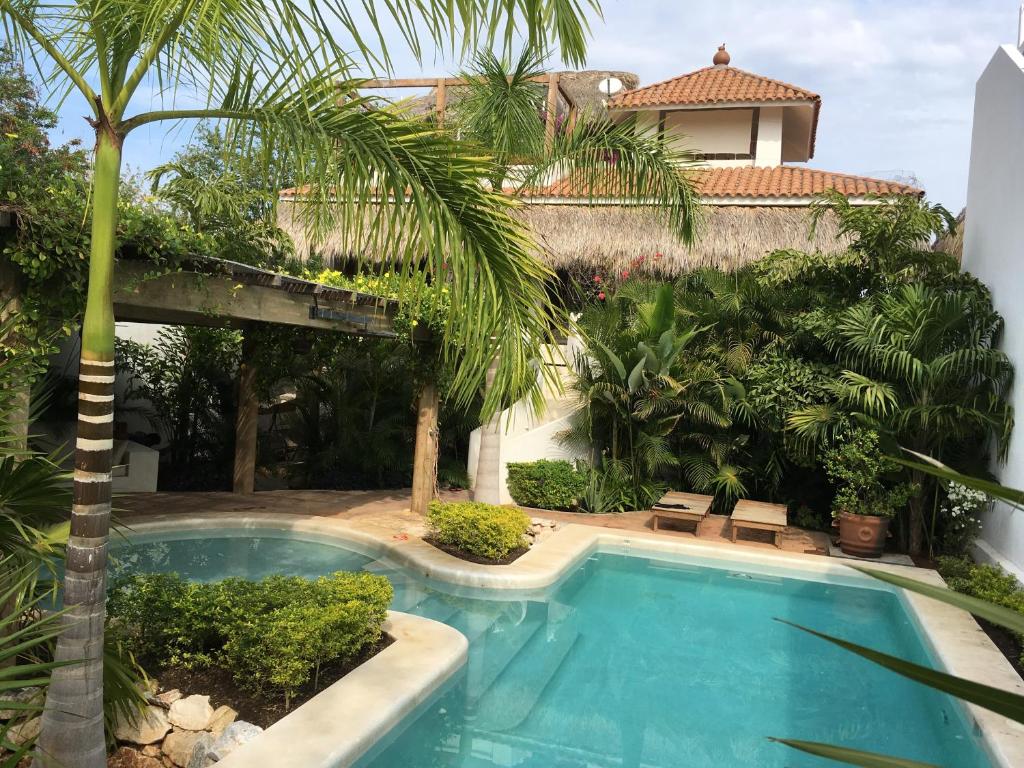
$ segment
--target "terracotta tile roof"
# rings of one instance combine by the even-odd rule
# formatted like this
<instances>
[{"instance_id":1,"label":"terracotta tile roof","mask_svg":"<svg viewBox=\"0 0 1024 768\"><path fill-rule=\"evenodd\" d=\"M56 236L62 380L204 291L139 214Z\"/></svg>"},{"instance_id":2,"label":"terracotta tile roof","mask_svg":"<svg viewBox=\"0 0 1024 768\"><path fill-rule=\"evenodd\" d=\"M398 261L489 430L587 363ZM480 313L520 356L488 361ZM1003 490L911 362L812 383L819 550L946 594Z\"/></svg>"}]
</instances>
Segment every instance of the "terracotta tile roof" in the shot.
<instances>
[{"instance_id":1,"label":"terracotta tile roof","mask_svg":"<svg viewBox=\"0 0 1024 768\"><path fill-rule=\"evenodd\" d=\"M821 102L819 95L793 85L728 66L711 66L664 81L618 94L610 100L609 107L613 109L664 106L681 104L690 105L725 104L747 102L782 102L805 101Z\"/></svg>"},{"instance_id":2,"label":"terracotta tile roof","mask_svg":"<svg viewBox=\"0 0 1024 768\"><path fill-rule=\"evenodd\" d=\"M924 191L906 184L797 166L777 166L773 167L728 167L701 169L691 172L701 195L706 198L731 198L754 199L777 198L808 198L833 188L849 198L873 194L880 195L899 194L922 195ZM575 199L587 197L577 186L564 179L525 194L526 198L556 198ZM595 190L595 197L617 197L611 185Z\"/></svg>"}]
</instances>

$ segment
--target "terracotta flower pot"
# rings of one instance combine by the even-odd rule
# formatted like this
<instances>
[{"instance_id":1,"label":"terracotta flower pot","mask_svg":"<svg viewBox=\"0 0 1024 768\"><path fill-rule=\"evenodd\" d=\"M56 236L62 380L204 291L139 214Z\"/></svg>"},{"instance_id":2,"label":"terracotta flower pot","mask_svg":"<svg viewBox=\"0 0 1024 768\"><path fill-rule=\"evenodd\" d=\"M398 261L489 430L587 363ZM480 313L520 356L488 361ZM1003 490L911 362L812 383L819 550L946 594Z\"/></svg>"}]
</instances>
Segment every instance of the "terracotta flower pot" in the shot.
<instances>
[{"instance_id":1,"label":"terracotta flower pot","mask_svg":"<svg viewBox=\"0 0 1024 768\"><path fill-rule=\"evenodd\" d=\"M840 547L843 552L852 556L874 558L880 556L883 551L890 521L889 517L850 514L842 513L839 518L840 538Z\"/></svg>"}]
</instances>

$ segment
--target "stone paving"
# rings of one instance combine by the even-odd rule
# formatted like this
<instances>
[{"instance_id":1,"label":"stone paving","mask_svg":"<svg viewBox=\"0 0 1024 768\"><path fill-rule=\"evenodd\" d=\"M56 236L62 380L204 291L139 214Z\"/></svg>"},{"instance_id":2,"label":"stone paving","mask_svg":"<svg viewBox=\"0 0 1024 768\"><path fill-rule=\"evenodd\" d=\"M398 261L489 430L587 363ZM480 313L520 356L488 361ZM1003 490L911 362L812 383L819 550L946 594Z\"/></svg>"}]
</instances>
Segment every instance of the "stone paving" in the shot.
<instances>
[{"instance_id":1,"label":"stone paving","mask_svg":"<svg viewBox=\"0 0 1024 768\"><path fill-rule=\"evenodd\" d=\"M238 514L279 513L344 519L353 527L385 537L404 535L421 536L427 531L423 519L412 513L409 507L411 491L407 489L378 491L280 490L259 492L249 495L240 495L227 492L196 492L135 494L118 497L114 502L126 518L151 514ZM651 512L644 511L599 515L526 509L530 515L566 524L572 523L624 530L649 531ZM744 531L743 538L734 544L730 540L728 517L710 514L702 529L700 538L729 546L753 547L776 551L768 532ZM828 555L828 534L789 526L780 536L780 549L784 551ZM662 529L659 536L695 538L691 529L674 530ZM466 500L467 492L444 492L441 497L446 500Z\"/></svg>"}]
</instances>

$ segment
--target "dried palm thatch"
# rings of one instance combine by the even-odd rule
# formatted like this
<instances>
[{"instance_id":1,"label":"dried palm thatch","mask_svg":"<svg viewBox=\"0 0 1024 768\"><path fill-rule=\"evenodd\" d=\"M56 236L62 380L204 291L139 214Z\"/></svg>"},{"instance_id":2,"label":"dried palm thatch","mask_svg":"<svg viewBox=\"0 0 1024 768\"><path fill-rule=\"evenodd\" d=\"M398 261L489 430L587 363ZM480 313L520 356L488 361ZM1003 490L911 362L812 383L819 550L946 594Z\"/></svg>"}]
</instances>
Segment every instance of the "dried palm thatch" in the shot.
<instances>
[{"instance_id":1,"label":"dried palm thatch","mask_svg":"<svg viewBox=\"0 0 1024 768\"><path fill-rule=\"evenodd\" d=\"M946 253L956 258L958 263L962 263L964 240L964 236L966 221L966 209L962 209L956 219L956 226L953 231L937 239L932 246L932 250Z\"/></svg>"},{"instance_id":2,"label":"dried palm thatch","mask_svg":"<svg viewBox=\"0 0 1024 768\"><path fill-rule=\"evenodd\" d=\"M848 246L850 238L839 236L836 220L830 215L823 216L812 235L808 208L798 206L706 206L704 225L696 242L690 247L680 244L649 210L637 207L604 205L528 204L523 206L521 214L529 225L539 246L541 258L554 269L588 268L614 270L626 267L642 256L646 267L669 277L704 265L733 270L776 250L789 249L838 253ZM295 203L282 202L279 209L279 225L294 239L298 256L305 259L314 251L331 263L340 264L352 258L340 235L332 232L319 243L310 242L303 224L295 218ZM364 258L379 262L383 257L364 254Z\"/></svg>"}]
</instances>

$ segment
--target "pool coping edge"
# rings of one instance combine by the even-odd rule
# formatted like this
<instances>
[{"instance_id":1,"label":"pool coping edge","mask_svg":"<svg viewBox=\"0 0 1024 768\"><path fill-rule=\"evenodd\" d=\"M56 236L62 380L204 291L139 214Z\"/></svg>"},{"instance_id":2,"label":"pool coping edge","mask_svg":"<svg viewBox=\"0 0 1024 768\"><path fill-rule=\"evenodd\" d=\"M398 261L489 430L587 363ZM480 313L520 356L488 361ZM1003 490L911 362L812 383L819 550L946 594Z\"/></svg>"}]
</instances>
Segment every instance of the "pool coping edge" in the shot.
<instances>
[{"instance_id":1,"label":"pool coping edge","mask_svg":"<svg viewBox=\"0 0 1024 768\"><path fill-rule=\"evenodd\" d=\"M256 738L233 751L216 764L219 768L327 768L351 765L425 701L465 664L468 654L468 641L460 632L440 622L390 610L383 629L395 642L271 726Z\"/></svg>"}]
</instances>

